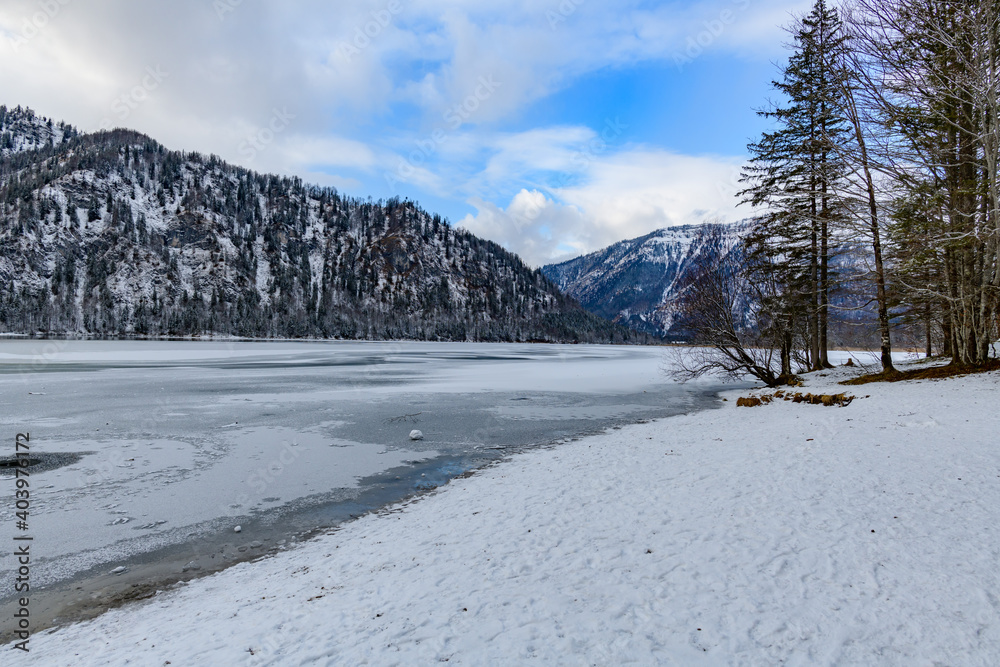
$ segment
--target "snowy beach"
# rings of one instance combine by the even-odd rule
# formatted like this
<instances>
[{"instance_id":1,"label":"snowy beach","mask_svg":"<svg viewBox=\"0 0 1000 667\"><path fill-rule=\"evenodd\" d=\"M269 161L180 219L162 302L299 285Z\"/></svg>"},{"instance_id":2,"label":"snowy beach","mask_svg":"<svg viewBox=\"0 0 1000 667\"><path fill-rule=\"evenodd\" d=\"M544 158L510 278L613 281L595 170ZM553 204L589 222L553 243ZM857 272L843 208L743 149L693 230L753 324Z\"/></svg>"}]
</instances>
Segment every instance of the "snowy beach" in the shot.
<instances>
[{"instance_id":1,"label":"snowy beach","mask_svg":"<svg viewBox=\"0 0 1000 667\"><path fill-rule=\"evenodd\" d=\"M523 449L597 433L609 428L708 407L716 402L710 384L677 385L659 371L664 351L657 347L359 342L1 341L0 346L0 402L9 434L31 433L29 530L19 532L14 501L0 507L0 581L13 581L18 565L14 535L31 536L31 618L34 631L87 618L123 602L267 554L365 513L405 499ZM13 618L19 597L12 586L0 594L0 618ZM14 498L14 470L0 465L0 484ZM0 622L0 645L11 637L12 623ZM420 429L423 440L408 437Z\"/></svg>"},{"instance_id":2,"label":"snowy beach","mask_svg":"<svg viewBox=\"0 0 1000 667\"><path fill-rule=\"evenodd\" d=\"M7 648L4 665L150 665L451 664L991 665L1000 660L1000 450L995 446L1000 419L994 404L1000 376L994 373L945 380L843 387L833 382L858 370L837 369L823 377L809 376L803 391L858 395L846 408L779 401L756 408L736 407L736 398L748 392L728 392L722 408L628 427L559 446L522 453L414 501L355 521L294 549L159 593L151 600L110 611L97 619L33 636L29 654Z\"/></svg>"}]
</instances>

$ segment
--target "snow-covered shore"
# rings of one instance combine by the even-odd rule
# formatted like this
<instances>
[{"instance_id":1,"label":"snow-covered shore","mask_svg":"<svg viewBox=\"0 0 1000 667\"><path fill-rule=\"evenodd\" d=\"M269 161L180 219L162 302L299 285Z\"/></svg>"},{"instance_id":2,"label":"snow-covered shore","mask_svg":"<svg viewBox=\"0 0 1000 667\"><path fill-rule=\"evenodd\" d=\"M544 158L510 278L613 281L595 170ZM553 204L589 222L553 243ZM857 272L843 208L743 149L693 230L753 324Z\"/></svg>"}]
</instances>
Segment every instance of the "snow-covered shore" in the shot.
<instances>
[{"instance_id":1,"label":"snow-covered shore","mask_svg":"<svg viewBox=\"0 0 1000 667\"><path fill-rule=\"evenodd\" d=\"M833 384L848 370L811 378L802 391L859 395L845 408L779 402L756 408L736 408L734 391L721 409L637 425L550 449L536 450L465 478L405 506L368 516L300 547L256 563L247 563L86 622L32 636L29 653L4 648L4 665L150 665L451 664L994 665L1000 663L1000 415L996 407L1000 374L847 388Z\"/></svg>"}]
</instances>

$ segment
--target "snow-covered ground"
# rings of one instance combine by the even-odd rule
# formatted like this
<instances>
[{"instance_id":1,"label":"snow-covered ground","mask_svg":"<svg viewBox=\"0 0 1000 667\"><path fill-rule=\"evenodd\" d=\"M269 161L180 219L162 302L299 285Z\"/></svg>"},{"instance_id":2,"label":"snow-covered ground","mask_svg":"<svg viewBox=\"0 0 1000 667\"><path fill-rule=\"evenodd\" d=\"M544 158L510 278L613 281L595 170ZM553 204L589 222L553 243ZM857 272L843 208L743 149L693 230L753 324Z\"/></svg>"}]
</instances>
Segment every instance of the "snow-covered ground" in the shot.
<instances>
[{"instance_id":1,"label":"snow-covered ground","mask_svg":"<svg viewBox=\"0 0 1000 667\"><path fill-rule=\"evenodd\" d=\"M1000 374L936 381L844 387L832 383L850 371L840 369L809 380L803 391L856 394L859 398L845 408L779 402L756 408L737 408L733 391L722 408L633 426L556 447L523 453L403 506L362 518L300 547L205 578L87 622L35 635L28 654L5 649L4 665L121 665L480 664L875 665L995 665L1000 663L1000 416L995 407Z\"/></svg>"}]
</instances>

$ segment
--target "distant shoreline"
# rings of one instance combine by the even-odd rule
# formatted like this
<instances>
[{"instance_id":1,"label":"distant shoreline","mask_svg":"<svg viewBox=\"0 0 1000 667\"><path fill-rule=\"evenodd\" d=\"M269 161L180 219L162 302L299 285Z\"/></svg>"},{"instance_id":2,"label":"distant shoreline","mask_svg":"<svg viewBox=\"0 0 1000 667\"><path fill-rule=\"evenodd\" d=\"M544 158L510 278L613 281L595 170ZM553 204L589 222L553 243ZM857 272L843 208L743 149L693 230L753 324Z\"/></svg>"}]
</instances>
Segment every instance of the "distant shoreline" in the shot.
<instances>
[{"instance_id":1,"label":"distant shoreline","mask_svg":"<svg viewBox=\"0 0 1000 667\"><path fill-rule=\"evenodd\" d=\"M618 346L622 347L645 346L655 347L677 345L665 342L652 343L646 342L592 342L570 341L552 341L536 339L523 341L505 340L459 340L443 339L437 340L388 338L384 339L374 338L314 338L310 337L292 338L252 338L236 336L213 335L209 334L196 336L144 336L140 335L116 336L93 335L89 334L43 333L28 334L18 333L0 333L0 340L54 340L77 341L149 341L194 342L363 342L386 343L454 343L499 344L573 345Z\"/></svg>"}]
</instances>

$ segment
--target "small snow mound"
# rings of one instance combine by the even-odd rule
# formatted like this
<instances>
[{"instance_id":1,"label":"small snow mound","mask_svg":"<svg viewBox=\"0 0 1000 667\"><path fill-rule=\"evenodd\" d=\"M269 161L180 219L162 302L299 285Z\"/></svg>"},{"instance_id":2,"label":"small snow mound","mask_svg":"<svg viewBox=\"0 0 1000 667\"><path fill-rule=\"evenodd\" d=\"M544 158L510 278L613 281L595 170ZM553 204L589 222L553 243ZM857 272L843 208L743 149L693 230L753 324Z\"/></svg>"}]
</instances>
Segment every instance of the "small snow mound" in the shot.
<instances>
[{"instance_id":1,"label":"small snow mound","mask_svg":"<svg viewBox=\"0 0 1000 667\"><path fill-rule=\"evenodd\" d=\"M419 430L412 430L409 435L410 440L417 441L425 439L423 433Z\"/></svg>"}]
</instances>

